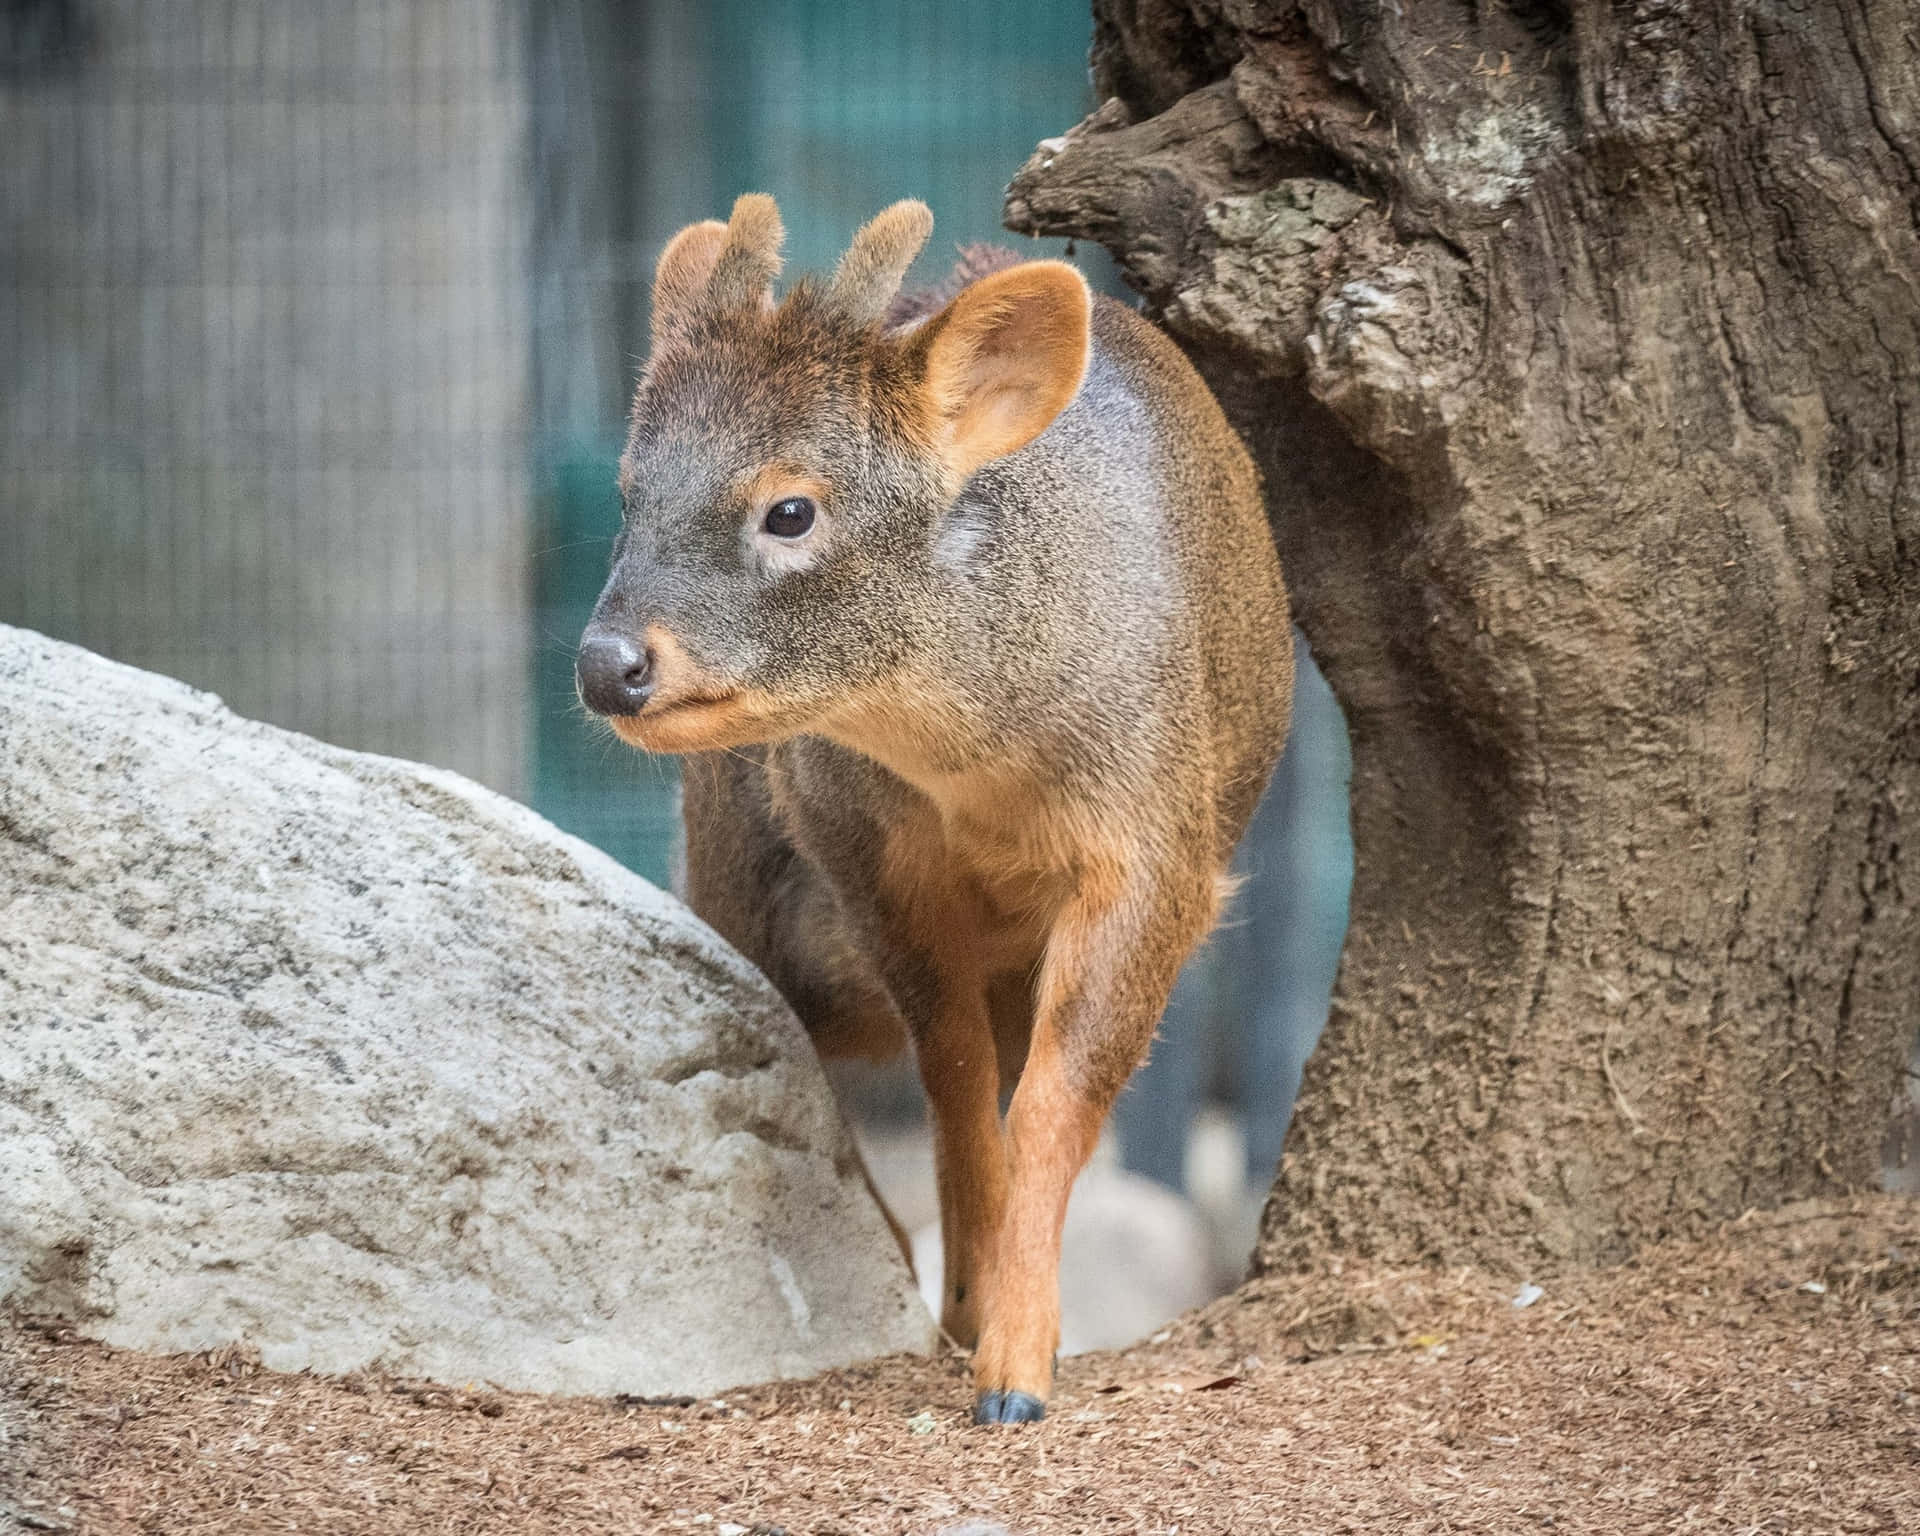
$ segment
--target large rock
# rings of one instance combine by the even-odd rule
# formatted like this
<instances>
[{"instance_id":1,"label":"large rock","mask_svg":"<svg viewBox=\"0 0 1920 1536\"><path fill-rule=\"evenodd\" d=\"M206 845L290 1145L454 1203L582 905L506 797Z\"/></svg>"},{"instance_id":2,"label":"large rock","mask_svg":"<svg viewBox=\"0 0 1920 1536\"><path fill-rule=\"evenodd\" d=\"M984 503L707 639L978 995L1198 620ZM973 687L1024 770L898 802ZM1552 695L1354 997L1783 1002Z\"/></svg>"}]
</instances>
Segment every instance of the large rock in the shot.
<instances>
[{"instance_id":1,"label":"large rock","mask_svg":"<svg viewBox=\"0 0 1920 1536\"><path fill-rule=\"evenodd\" d=\"M251 1340L272 1368L342 1371L374 1362L404 1373L556 1392L702 1392L928 1344L931 1325L859 1173L852 1146L800 1027L763 980L675 901L525 809L446 772L342 750L234 716L211 695L0 625L0 1300L68 1316L108 1343L162 1352Z\"/></svg>"}]
</instances>

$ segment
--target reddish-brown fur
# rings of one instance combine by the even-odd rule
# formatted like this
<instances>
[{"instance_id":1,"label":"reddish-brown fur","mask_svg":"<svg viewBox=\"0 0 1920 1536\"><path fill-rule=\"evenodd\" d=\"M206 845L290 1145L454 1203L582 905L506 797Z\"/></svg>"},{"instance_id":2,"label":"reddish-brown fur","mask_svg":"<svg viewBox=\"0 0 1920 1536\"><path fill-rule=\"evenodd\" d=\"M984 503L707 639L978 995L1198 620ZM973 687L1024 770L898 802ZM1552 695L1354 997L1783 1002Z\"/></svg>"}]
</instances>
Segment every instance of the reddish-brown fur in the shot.
<instances>
[{"instance_id":1,"label":"reddish-brown fur","mask_svg":"<svg viewBox=\"0 0 1920 1536\"><path fill-rule=\"evenodd\" d=\"M685 752L686 898L781 987L825 1054L889 1055L910 1039L931 1107L944 1238L943 1325L974 1352L981 1419L1038 1417L1058 1340L1057 1268L1064 1204L1117 1092L1141 1059L1180 964L1216 918L1227 861L1284 739L1291 679L1285 600L1250 461L1197 377L1168 341L1122 307L1090 298L1070 267L972 252L949 292L919 306L894 294L931 221L919 204L896 205L861 232L828 286L805 282L775 305L779 220L769 199L748 198L727 225L692 225L663 253L655 289L654 351L638 393L621 483L630 513L592 632L648 643L654 690L644 706L614 719L622 738L651 750ZM818 509L804 537L776 538L763 523L769 505L796 494Z\"/></svg>"}]
</instances>

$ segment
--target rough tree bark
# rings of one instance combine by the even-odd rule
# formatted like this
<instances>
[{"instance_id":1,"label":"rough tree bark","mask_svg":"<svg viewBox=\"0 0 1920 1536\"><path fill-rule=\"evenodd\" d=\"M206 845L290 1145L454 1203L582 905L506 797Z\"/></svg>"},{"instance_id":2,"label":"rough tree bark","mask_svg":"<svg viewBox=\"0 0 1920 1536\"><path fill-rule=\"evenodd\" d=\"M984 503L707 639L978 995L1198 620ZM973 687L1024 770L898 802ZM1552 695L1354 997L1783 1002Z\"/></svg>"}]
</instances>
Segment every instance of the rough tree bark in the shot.
<instances>
[{"instance_id":1,"label":"rough tree bark","mask_svg":"<svg viewBox=\"0 0 1920 1536\"><path fill-rule=\"evenodd\" d=\"M1920 21L1898 0L1424 0L1095 0L1098 113L1037 150L1008 193L1010 227L1098 239L1208 370L1263 460L1299 618L1347 710L1353 735L1357 883L1338 999L1291 1132L1256 1262L1291 1267L1340 1250L1398 1260L1601 1261L1759 1205L1868 1183L1920 1002L1920 896L1901 846L1920 773Z\"/></svg>"}]
</instances>

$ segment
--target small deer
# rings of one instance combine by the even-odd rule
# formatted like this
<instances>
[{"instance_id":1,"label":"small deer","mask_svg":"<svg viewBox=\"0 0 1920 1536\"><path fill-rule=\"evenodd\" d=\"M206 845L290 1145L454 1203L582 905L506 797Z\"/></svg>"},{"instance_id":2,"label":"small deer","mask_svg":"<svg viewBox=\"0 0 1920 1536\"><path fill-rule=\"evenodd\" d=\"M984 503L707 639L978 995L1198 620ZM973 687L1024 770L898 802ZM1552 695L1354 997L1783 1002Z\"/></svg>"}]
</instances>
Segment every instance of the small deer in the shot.
<instances>
[{"instance_id":1,"label":"small deer","mask_svg":"<svg viewBox=\"0 0 1920 1536\"><path fill-rule=\"evenodd\" d=\"M1228 861L1284 743L1293 681L1286 597L1252 461L1199 377L1169 339L1062 263L976 252L932 301L901 300L900 283L933 227L924 204L902 201L863 226L829 279L803 278L775 302L783 229L771 198L745 195L729 217L682 229L657 261L650 345L619 473L625 521L576 665L580 695L631 746L688 756L684 767L685 895L693 909L760 967L794 1007L823 1056L890 1056L910 1039L931 1111L944 1255L942 1327L972 1353L977 1423L1042 1418L1059 1345L1058 1262L1067 1198L1118 1093L1144 1056L1179 968L1217 919Z\"/></svg>"}]
</instances>

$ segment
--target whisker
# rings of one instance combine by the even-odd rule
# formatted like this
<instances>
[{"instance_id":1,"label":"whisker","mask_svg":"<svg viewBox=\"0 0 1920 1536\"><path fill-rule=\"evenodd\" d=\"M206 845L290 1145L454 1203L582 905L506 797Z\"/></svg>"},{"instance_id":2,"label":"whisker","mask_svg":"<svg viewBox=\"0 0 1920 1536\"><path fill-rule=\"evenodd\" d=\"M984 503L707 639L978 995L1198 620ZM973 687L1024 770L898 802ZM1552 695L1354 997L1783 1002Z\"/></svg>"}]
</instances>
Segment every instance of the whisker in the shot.
<instances>
[{"instance_id":1,"label":"whisker","mask_svg":"<svg viewBox=\"0 0 1920 1536\"><path fill-rule=\"evenodd\" d=\"M550 545L532 552L532 558L537 559L559 552L596 545L611 546L613 541L611 535L585 538L565 543Z\"/></svg>"}]
</instances>

